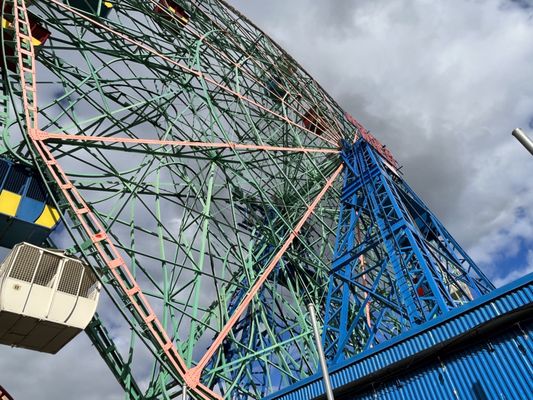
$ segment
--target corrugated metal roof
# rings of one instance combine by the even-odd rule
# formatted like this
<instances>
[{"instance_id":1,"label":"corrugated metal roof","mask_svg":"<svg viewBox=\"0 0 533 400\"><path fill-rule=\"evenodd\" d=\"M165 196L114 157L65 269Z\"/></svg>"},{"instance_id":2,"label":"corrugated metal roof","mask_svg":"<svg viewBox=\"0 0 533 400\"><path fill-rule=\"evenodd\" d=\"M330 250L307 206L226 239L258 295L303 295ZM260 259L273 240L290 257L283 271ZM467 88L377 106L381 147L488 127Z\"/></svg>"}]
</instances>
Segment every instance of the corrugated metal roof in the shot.
<instances>
[{"instance_id":1,"label":"corrugated metal roof","mask_svg":"<svg viewBox=\"0 0 533 400\"><path fill-rule=\"evenodd\" d=\"M351 385L370 381L380 374L385 374L391 369L396 369L407 361L434 354L443 349L449 350L453 343L464 342L496 327L507 324L512 328L510 322L525 319L533 304L533 273L459 308L452 310L448 314L418 327L330 369L330 374L333 388L338 391L347 391ZM397 388L388 387L381 393L379 398L458 398L484 398L482 394L477 397L472 397L472 385L478 384L481 391L484 386L490 386L495 394L501 392L504 398L532 398L532 397L515 397L524 391L532 375L531 366L531 337L520 339L520 334L509 332L498 336L497 357L489 357L482 352L466 353L441 366L449 374L451 392L438 397L433 394L435 390L443 390L443 384L439 382L446 377L442 371L435 371L431 368L418 372L418 378L411 377L408 385L402 385ZM285 400L309 400L324 394L321 376L317 374L266 398ZM433 386L427 397L419 395ZM416 396L412 393L401 393L408 390L414 390L418 387ZM520 346L527 350L525 354L520 350ZM470 393L467 397L459 396L460 392L465 396ZM513 393L513 397L504 394ZM432 383L440 383L435 387ZM464 385L470 385L466 390Z\"/></svg>"}]
</instances>

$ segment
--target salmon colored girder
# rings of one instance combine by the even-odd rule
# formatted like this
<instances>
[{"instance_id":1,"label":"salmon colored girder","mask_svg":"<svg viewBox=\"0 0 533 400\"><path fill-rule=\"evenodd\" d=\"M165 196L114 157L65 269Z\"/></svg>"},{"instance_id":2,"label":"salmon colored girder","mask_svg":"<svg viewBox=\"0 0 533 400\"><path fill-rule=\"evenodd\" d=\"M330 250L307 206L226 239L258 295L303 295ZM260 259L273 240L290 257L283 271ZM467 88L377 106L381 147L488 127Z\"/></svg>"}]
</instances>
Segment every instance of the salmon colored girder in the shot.
<instances>
[{"instance_id":1,"label":"salmon colored girder","mask_svg":"<svg viewBox=\"0 0 533 400\"><path fill-rule=\"evenodd\" d=\"M48 148L46 140L95 141L110 143L183 146L188 147L203 147L226 148L235 150L338 153L337 149L301 148L294 148L233 143L213 143L85 136L42 132L38 127L35 56L31 39L27 12L24 0L15 0L15 29L17 40L17 52L22 98L25 115L27 133L33 146L46 166L96 250L123 292L128 298L137 314L142 319L152 336L152 342L160 348L176 374L180 376L197 398L208 400L222 400L221 396L200 383L201 373L266 280L276 265L297 236L300 230L310 217L321 200L343 169L341 164L329 178L322 189L310 205L272 260L255 282L200 361L195 367L188 368L154 312L148 300L112 241L97 218ZM70 10L83 18L90 18L55 0L49 0L54 3ZM132 41L123 34L116 32L119 36ZM91 20L101 26L106 26ZM23 46L29 46L29 50Z\"/></svg>"},{"instance_id":2,"label":"salmon colored girder","mask_svg":"<svg viewBox=\"0 0 533 400\"><path fill-rule=\"evenodd\" d=\"M69 6L58 0L47 0L61 8L65 9L80 18L82 18L122 39L126 42L130 43L164 60L178 69L202 79L220 89L253 106L290 125L296 126L309 134L319 138L324 141L336 147L341 138L338 133L331 135L320 135L312 130L308 129L285 116L274 111L266 107L250 98L215 80L207 74L176 61L144 43L138 41L121 32L117 31L97 20L89 17L89 16ZM241 67L238 64L232 63L237 68ZM155 5L158 3L148 0Z\"/></svg>"},{"instance_id":3,"label":"salmon colored girder","mask_svg":"<svg viewBox=\"0 0 533 400\"><path fill-rule=\"evenodd\" d=\"M4 400L3 399L5 398L7 400L14 400L12 396L0 385L0 399Z\"/></svg>"},{"instance_id":4,"label":"salmon colored girder","mask_svg":"<svg viewBox=\"0 0 533 400\"><path fill-rule=\"evenodd\" d=\"M189 141L151 139L133 138L125 138L115 137L78 135L55 133L50 133L41 131L37 131L38 140L53 140L78 141L100 142L111 143L118 143L134 145L140 145L138 144L181 147L204 148L225 148L238 150L261 151L278 151L289 152L312 153L330 153L337 154L340 150L327 148L291 147L284 147L267 145L244 144L232 142L211 142Z\"/></svg>"}]
</instances>

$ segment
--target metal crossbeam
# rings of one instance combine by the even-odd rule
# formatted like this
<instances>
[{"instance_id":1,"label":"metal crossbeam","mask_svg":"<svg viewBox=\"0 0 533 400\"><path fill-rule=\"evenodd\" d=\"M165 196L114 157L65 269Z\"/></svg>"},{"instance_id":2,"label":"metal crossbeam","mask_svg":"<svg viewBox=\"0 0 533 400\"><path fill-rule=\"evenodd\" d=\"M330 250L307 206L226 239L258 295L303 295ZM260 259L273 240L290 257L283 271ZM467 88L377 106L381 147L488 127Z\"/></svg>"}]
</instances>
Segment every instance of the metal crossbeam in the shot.
<instances>
[{"instance_id":1,"label":"metal crossbeam","mask_svg":"<svg viewBox=\"0 0 533 400\"><path fill-rule=\"evenodd\" d=\"M334 256L330 276L323 338L327 355L333 365L441 315L492 290L493 286L437 219L391 165L364 137L352 144L345 143L341 156L346 165Z\"/></svg>"}]
</instances>

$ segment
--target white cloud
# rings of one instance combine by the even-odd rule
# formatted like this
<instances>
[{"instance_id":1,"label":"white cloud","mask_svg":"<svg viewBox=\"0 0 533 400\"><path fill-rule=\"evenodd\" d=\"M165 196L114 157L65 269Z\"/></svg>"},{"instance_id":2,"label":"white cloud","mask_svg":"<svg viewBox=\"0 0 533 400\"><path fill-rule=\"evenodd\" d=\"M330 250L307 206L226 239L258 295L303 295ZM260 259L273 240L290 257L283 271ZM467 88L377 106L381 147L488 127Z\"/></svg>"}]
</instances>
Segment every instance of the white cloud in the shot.
<instances>
[{"instance_id":1,"label":"white cloud","mask_svg":"<svg viewBox=\"0 0 533 400\"><path fill-rule=\"evenodd\" d=\"M496 287L500 287L511 282L528 274L533 273L533 250L529 250L527 255L527 259L528 263L526 267L522 269L518 269L511 272L507 275L502 278L495 279L493 283L494 283Z\"/></svg>"},{"instance_id":2,"label":"white cloud","mask_svg":"<svg viewBox=\"0 0 533 400\"><path fill-rule=\"evenodd\" d=\"M497 252L512 248L517 240L532 241L531 220L533 213L533 181L531 177L533 162L529 154L510 135L513 128L520 126L526 129L533 114L533 82L530 78L533 61L533 10L524 6L531 3L494 0L433 2L424 0L412 1L373 1L312 3L306 0L289 2L271 1L267 7L240 0L233 0L234 4L244 9L263 28L279 41L344 107L386 143L403 165L406 179L460 242L482 266L490 265ZM516 266L504 264L500 268L512 271ZM493 277L501 275L485 267L486 272Z\"/></svg>"},{"instance_id":3,"label":"white cloud","mask_svg":"<svg viewBox=\"0 0 533 400\"><path fill-rule=\"evenodd\" d=\"M0 384L5 387L16 400L41 399L45 400L52 399L56 400L65 399L88 400L118 400L123 397L114 378L97 352L84 334L80 334L77 338L58 353L53 355L26 350L0 346Z\"/></svg>"}]
</instances>

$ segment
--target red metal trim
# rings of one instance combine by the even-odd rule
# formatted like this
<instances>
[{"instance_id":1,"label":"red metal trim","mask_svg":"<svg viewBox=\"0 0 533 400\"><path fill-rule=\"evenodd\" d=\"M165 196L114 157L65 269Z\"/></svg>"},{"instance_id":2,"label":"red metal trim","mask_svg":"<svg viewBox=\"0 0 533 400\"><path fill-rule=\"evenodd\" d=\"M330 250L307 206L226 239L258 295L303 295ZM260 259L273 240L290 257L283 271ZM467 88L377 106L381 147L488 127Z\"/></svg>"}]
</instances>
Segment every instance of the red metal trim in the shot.
<instances>
[{"instance_id":1,"label":"red metal trim","mask_svg":"<svg viewBox=\"0 0 533 400\"><path fill-rule=\"evenodd\" d=\"M203 144L199 142L153 141L129 138L106 138L74 135L50 134L39 130L37 122L37 102L34 48L29 35L21 32L21 27L25 27L24 31L31 32L24 0L15 0L15 28L17 40L18 61L28 136L59 187L81 225L116 281L148 328L156 342L178 375L182 377L196 395L207 400L215 399L222 400L222 397L200 383L200 377L205 367L253 298L311 215L318 204L342 170L343 166L339 166L311 204L278 252L253 286L196 367L188 370L176 347L167 334L130 270L97 218L50 151L44 141L48 139L96 140L110 142L182 145L180 146L230 148L252 150L278 151L321 152L338 153L333 149L285 148L273 146L248 145L233 143L225 143ZM56 0L49 0L57 5L68 9L75 14L86 19L126 40L139 46L235 95L235 96L277 116L293 125L301 126L234 91L212 80L201 72L190 69L159 53L153 49L126 36L68 7ZM23 42L29 44L29 51L22 46ZM322 137L322 139L335 145L336 143ZM31 78L26 79L26 74L30 74Z\"/></svg>"},{"instance_id":2,"label":"red metal trim","mask_svg":"<svg viewBox=\"0 0 533 400\"><path fill-rule=\"evenodd\" d=\"M176 372L185 380L188 370L174 343L169 337L127 265L100 223L69 178L43 142L30 132L30 137L35 147L47 166L50 173L58 185L81 225L97 250L102 260L107 266L116 281L148 328L156 342ZM205 399L221 399L221 397L202 385L198 385L190 389L196 392Z\"/></svg>"},{"instance_id":3,"label":"red metal trim","mask_svg":"<svg viewBox=\"0 0 533 400\"><path fill-rule=\"evenodd\" d=\"M18 60L26 122L29 138L68 202L86 233L116 281L148 328L156 342L178 375L184 378L187 371L185 364L172 340L170 339L122 257L108 236L98 219L92 212L78 191L47 147L43 140L46 134L38 129L37 116L36 72L35 65L34 47L28 35L21 32L21 27L30 32L27 12L24 0L15 0L15 27L17 42ZM192 390L202 398L208 400L214 399L223 400L220 396L203 385L196 385ZM26 75L31 73L31 82L27 82ZM29 51L22 47L24 42L30 47Z\"/></svg>"},{"instance_id":4,"label":"red metal trim","mask_svg":"<svg viewBox=\"0 0 533 400\"><path fill-rule=\"evenodd\" d=\"M388 162L393 168L398 169L398 163L395 159L391 152L376 138L367 130L352 116L345 111L345 118L357 128L356 136L358 133L361 138L367 142Z\"/></svg>"},{"instance_id":5,"label":"red metal trim","mask_svg":"<svg viewBox=\"0 0 533 400\"><path fill-rule=\"evenodd\" d=\"M296 126L305 131L337 147L335 140L323 137L309 130L303 126L291 120L287 117L281 114L275 112L271 109L236 91L227 86L220 83L204 73L189 67L159 52L153 48L147 45L137 41L126 35L113 29L106 25L69 6L58 0L47 0L58 6L69 11L79 17L84 19L124 40L137 46L153 54L187 72L229 93L237 98L246 102L254 106L263 111L275 116L281 120L291 125ZM154 2L152 4L158 4Z\"/></svg>"}]
</instances>

